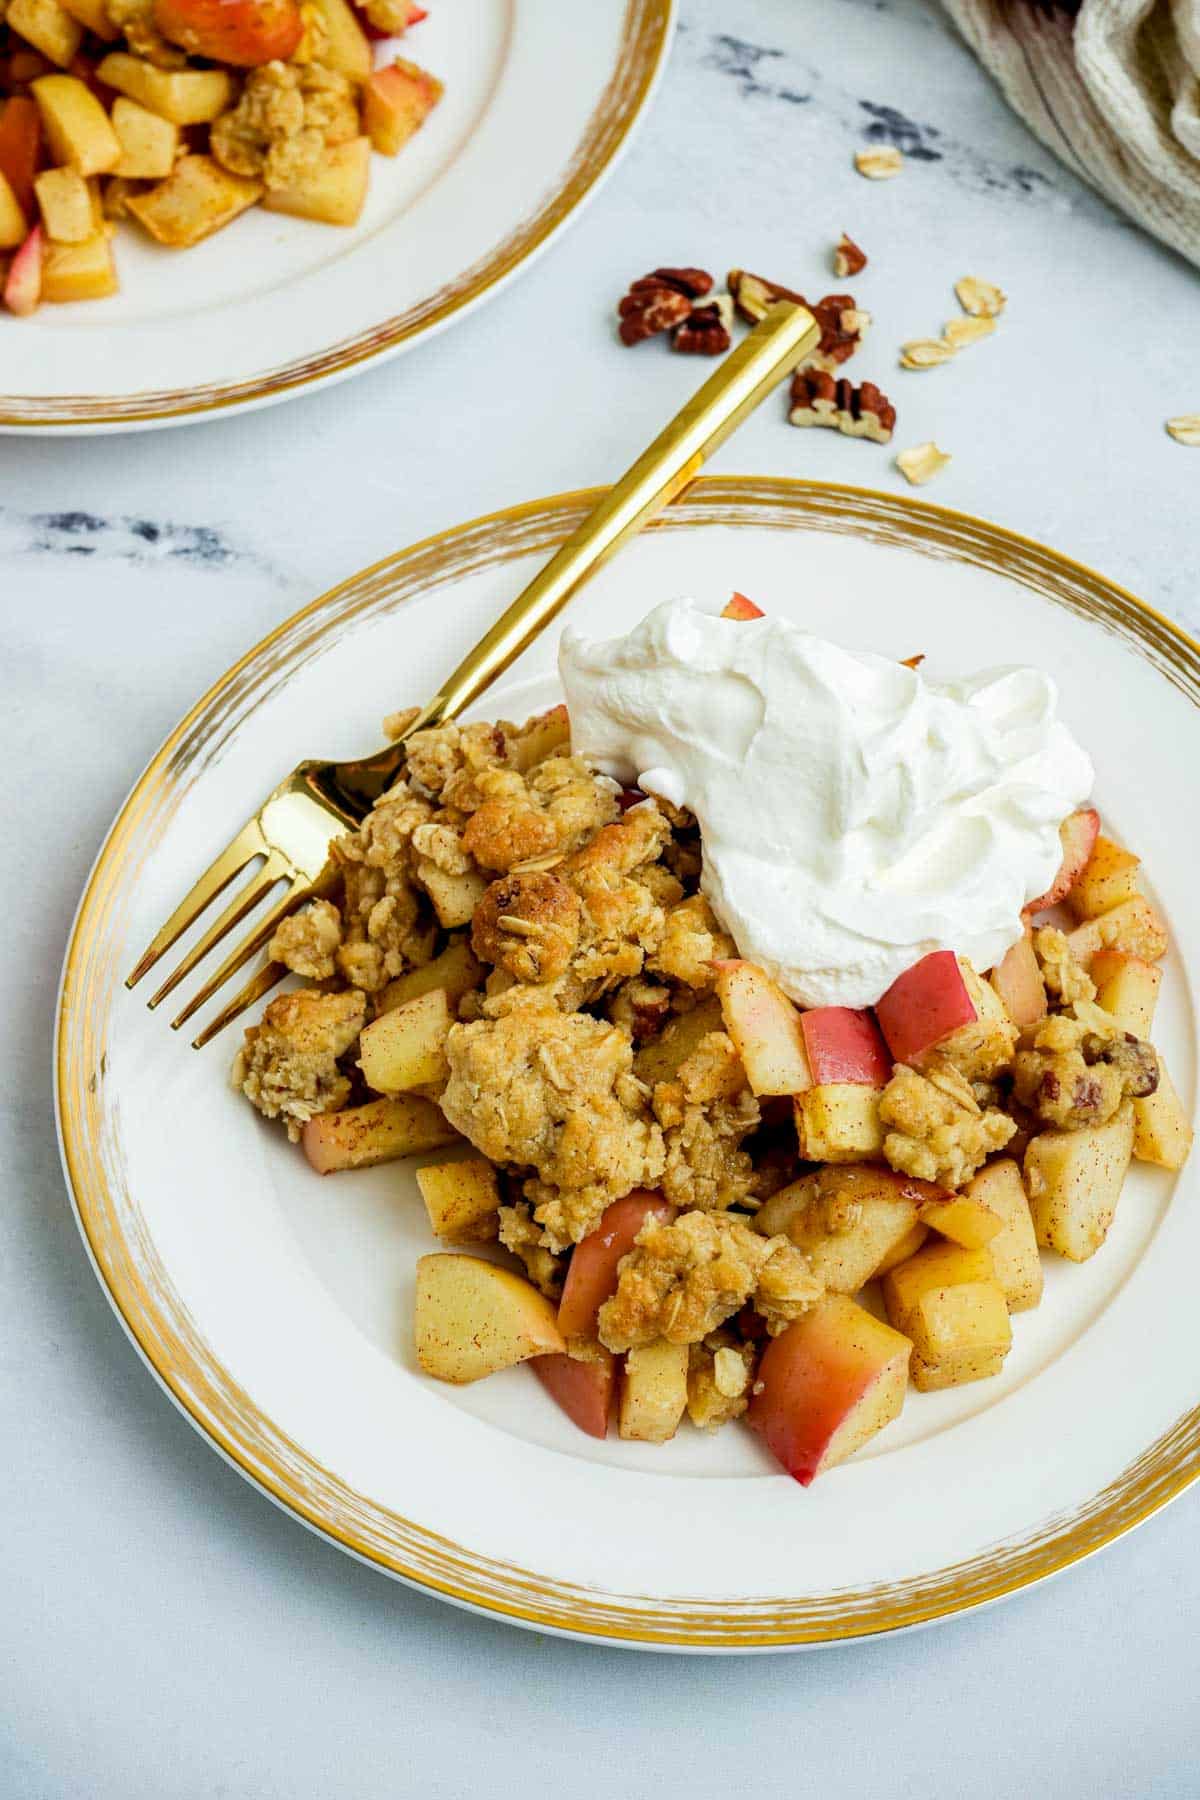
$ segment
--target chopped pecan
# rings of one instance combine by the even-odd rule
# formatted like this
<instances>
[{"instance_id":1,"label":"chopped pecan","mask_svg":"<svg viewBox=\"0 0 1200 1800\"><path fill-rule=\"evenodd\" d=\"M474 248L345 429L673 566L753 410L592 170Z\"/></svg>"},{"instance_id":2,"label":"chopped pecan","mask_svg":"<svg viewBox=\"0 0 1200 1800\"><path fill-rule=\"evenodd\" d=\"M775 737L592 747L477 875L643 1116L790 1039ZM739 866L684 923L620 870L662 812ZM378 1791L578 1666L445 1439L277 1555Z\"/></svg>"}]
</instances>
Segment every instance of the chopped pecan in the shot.
<instances>
[{"instance_id":1,"label":"chopped pecan","mask_svg":"<svg viewBox=\"0 0 1200 1800\"><path fill-rule=\"evenodd\" d=\"M874 383L866 382L856 385L844 378L837 379L821 370L796 373L791 384L790 424L803 427L822 426L833 428L848 436L867 438L879 443L890 442L896 418L895 409Z\"/></svg>"},{"instance_id":2,"label":"chopped pecan","mask_svg":"<svg viewBox=\"0 0 1200 1800\"><path fill-rule=\"evenodd\" d=\"M631 346L661 332L683 324L692 314L694 302L712 289L713 277L701 269L664 267L634 281L618 307L620 339L627 346Z\"/></svg>"},{"instance_id":3,"label":"chopped pecan","mask_svg":"<svg viewBox=\"0 0 1200 1800\"><path fill-rule=\"evenodd\" d=\"M821 328L821 338L817 347L804 362L804 367L830 368L847 360L860 345L870 316L857 309L853 296L846 294L828 295L812 303L800 293L745 270L733 269L728 274L728 286L738 313L750 323L758 322L772 304L781 299L790 300L808 308Z\"/></svg>"},{"instance_id":4,"label":"chopped pecan","mask_svg":"<svg viewBox=\"0 0 1200 1800\"><path fill-rule=\"evenodd\" d=\"M714 302L693 309L689 317L674 330L671 347L676 351L687 354L718 355L725 353L731 346L731 336L720 307Z\"/></svg>"},{"instance_id":5,"label":"chopped pecan","mask_svg":"<svg viewBox=\"0 0 1200 1800\"><path fill-rule=\"evenodd\" d=\"M833 263L834 271L839 279L852 278L862 272L868 264L867 254L843 230L833 255Z\"/></svg>"},{"instance_id":6,"label":"chopped pecan","mask_svg":"<svg viewBox=\"0 0 1200 1800\"><path fill-rule=\"evenodd\" d=\"M737 311L745 321L753 325L761 320L771 305L783 298L805 306L809 304L800 293L745 270L731 269L727 277L727 285Z\"/></svg>"}]
</instances>

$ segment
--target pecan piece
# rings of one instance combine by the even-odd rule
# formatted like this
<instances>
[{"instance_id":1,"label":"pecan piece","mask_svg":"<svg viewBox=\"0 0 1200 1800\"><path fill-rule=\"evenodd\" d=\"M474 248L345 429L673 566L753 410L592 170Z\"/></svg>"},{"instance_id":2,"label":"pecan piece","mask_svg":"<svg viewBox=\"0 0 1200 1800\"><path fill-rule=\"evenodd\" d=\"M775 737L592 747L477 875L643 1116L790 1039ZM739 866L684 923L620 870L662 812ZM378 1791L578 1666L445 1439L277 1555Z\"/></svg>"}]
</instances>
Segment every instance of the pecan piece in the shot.
<instances>
[{"instance_id":1,"label":"pecan piece","mask_svg":"<svg viewBox=\"0 0 1200 1800\"><path fill-rule=\"evenodd\" d=\"M727 285L737 311L746 322L754 324L761 320L771 305L783 298L805 306L809 305L802 295L795 291L745 270L731 269L727 277Z\"/></svg>"},{"instance_id":2,"label":"pecan piece","mask_svg":"<svg viewBox=\"0 0 1200 1800\"><path fill-rule=\"evenodd\" d=\"M645 281L670 286L692 299L696 299L708 294L713 287L713 276L705 270L691 267L662 267L652 271L651 275L632 285L635 292Z\"/></svg>"},{"instance_id":3,"label":"pecan piece","mask_svg":"<svg viewBox=\"0 0 1200 1800\"><path fill-rule=\"evenodd\" d=\"M833 269L839 279L852 278L862 272L868 264L868 255L843 231L833 253Z\"/></svg>"},{"instance_id":4,"label":"pecan piece","mask_svg":"<svg viewBox=\"0 0 1200 1800\"><path fill-rule=\"evenodd\" d=\"M631 346L665 330L673 329L687 321L693 310L693 303L711 290L714 278L706 271L688 267L674 268L662 267L634 281L618 305L619 333L622 343Z\"/></svg>"},{"instance_id":5,"label":"pecan piece","mask_svg":"<svg viewBox=\"0 0 1200 1800\"><path fill-rule=\"evenodd\" d=\"M693 309L689 317L674 330L671 347L676 351L687 354L721 355L731 347L731 335L722 315L722 309L714 302Z\"/></svg>"},{"instance_id":6,"label":"pecan piece","mask_svg":"<svg viewBox=\"0 0 1200 1800\"><path fill-rule=\"evenodd\" d=\"M792 379L789 423L802 427L823 426L835 429L848 436L867 438L879 443L890 442L896 419L895 409L875 384L866 382L856 385L844 378L837 379L822 370L799 371Z\"/></svg>"},{"instance_id":7,"label":"pecan piece","mask_svg":"<svg viewBox=\"0 0 1200 1800\"><path fill-rule=\"evenodd\" d=\"M851 294L830 294L815 302L810 302L800 293L745 270L733 269L728 274L728 286L738 313L749 323L757 323L773 303L783 298L809 308L821 330L821 341L802 366L832 369L849 358L860 345L870 316L858 310Z\"/></svg>"}]
</instances>

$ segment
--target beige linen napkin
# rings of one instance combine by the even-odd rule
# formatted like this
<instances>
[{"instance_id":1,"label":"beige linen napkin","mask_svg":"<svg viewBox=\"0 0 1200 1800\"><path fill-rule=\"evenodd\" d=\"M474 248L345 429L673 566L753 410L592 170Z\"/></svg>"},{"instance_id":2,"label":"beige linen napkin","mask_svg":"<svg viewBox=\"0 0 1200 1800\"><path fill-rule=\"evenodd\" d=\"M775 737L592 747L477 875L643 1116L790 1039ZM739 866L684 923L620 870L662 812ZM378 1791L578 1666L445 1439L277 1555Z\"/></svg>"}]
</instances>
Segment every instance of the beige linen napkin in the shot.
<instances>
[{"instance_id":1,"label":"beige linen napkin","mask_svg":"<svg viewBox=\"0 0 1200 1800\"><path fill-rule=\"evenodd\" d=\"M1200 265L1200 0L1082 0L1077 17L1023 0L942 0L966 40L997 79L1010 103L1047 146L1141 225Z\"/></svg>"}]
</instances>

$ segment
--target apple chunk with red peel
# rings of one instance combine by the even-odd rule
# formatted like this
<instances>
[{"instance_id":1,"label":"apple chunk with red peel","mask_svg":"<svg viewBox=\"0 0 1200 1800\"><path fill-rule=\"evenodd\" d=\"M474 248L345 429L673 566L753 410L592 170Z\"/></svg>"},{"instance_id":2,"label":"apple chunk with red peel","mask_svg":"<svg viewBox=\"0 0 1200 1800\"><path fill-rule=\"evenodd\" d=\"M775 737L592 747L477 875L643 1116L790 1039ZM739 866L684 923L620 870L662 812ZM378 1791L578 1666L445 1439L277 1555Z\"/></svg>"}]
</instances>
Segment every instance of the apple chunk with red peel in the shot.
<instances>
[{"instance_id":1,"label":"apple chunk with red peel","mask_svg":"<svg viewBox=\"0 0 1200 1800\"><path fill-rule=\"evenodd\" d=\"M1060 827L1063 857L1051 886L1042 894L1030 900L1023 909L1026 915L1037 913L1064 900L1082 874L1091 856L1099 831L1099 815L1094 808L1084 808L1071 813Z\"/></svg>"},{"instance_id":2,"label":"apple chunk with red peel","mask_svg":"<svg viewBox=\"0 0 1200 1800\"><path fill-rule=\"evenodd\" d=\"M607 1436L611 1404L615 1386L616 1358L601 1346L594 1346L595 1359L583 1360L579 1357L560 1353L531 1358L529 1366L549 1394L578 1428L589 1436L602 1439Z\"/></svg>"},{"instance_id":3,"label":"apple chunk with red peel","mask_svg":"<svg viewBox=\"0 0 1200 1800\"><path fill-rule=\"evenodd\" d=\"M393 157L415 133L443 96L443 85L438 79L406 59L397 59L392 65L374 72L365 84L363 116L364 126L374 150Z\"/></svg>"},{"instance_id":4,"label":"apple chunk with red peel","mask_svg":"<svg viewBox=\"0 0 1200 1800\"><path fill-rule=\"evenodd\" d=\"M300 1141L307 1160L318 1175L368 1167L459 1142L459 1136L433 1101L415 1094L375 1100L361 1106L314 1117L303 1128Z\"/></svg>"},{"instance_id":5,"label":"apple chunk with red peel","mask_svg":"<svg viewBox=\"0 0 1200 1800\"><path fill-rule=\"evenodd\" d=\"M8 310L19 317L29 316L36 310L41 298L43 262L43 234L40 224L32 229L11 262L3 289L3 301Z\"/></svg>"},{"instance_id":6,"label":"apple chunk with red peel","mask_svg":"<svg viewBox=\"0 0 1200 1800\"><path fill-rule=\"evenodd\" d=\"M744 960L729 959L716 962L716 990L727 1030L741 1058L751 1090L759 1096L780 1096L798 1093L810 1085L812 1078L806 1053L801 1014L782 990L759 966Z\"/></svg>"},{"instance_id":7,"label":"apple chunk with red peel","mask_svg":"<svg viewBox=\"0 0 1200 1800\"><path fill-rule=\"evenodd\" d=\"M1037 1023L1045 1016L1047 1009L1045 985L1033 946L1031 933L1027 927L1023 934L1010 948L990 973L989 982L1014 1025L1021 1028Z\"/></svg>"},{"instance_id":8,"label":"apple chunk with red peel","mask_svg":"<svg viewBox=\"0 0 1200 1800\"><path fill-rule=\"evenodd\" d=\"M788 1472L805 1487L826 1470L845 1460L901 1413L907 1386L911 1340L878 1320L844 1295L830 1295L768 1344L759 1366L746 1420Z\"/></svg>"},{"instance_id":9,"label":"apple chunk with red peel","mask_svg":"<svg viewBox=\"0 0 1200 1800\"><path fill-rule=\"evenodd\" d=\"M869 1012L838 1006L809 1009L801 1015L801 1028L813 1085L858 1084L878 1088L884 1087L892 1075L892 1061L879 1030Z\"/></svg>"},{"instance_id":10,"label":"apple chunk with red peel","mask_svg":"<svg viewBox=\"0 0 1200 1800\"><path fill-rule=\"evenodd\" d=\"M735 591L722 611L721 617L733 620L746 621L764 617L764 611L742 593Z\"/></svg>"},{"instance_id":11,"label":"apple chunk with red peel","mask_svg":"<svg viewBox=\"0 0 1200 1800\"><path fill-rule=\"evenodd\" d=\"M920 1068L923 1059L935 1051L947 1059L968 1079L988 1079L1010 1063L1017 1033L997 992L980 978L967 960L949 951L937 951L927 954L894 982L877 1004L875 1013L894 1060Z\"/></svg>"},{"instance_id":12,"label":"apple chunk with red peel","mask_svg":"<svg viewBox=\"0 0 1200 1800\"><path fill-rule=\"evenodd\" d=\"M558 1326L566 1339L595 1337L598 1308L616 1291L619 1261L630 1251L641 1228L651 1216L665 1222L674 1217L674 1209L659 1193L637 1190L607 1206L598 1226L574 1246L558 1311Z\"/></svg>"},{"instance_id":13,"label":"apple chunk with red peel","mask_svg":"<svg viewBox=\"0 0 1200 1800\"><path fill-rule=\"evenodd\" d=\"M802 1154L808 1160L826 1162L853 1162L882 1154L884 1132L879 1116L879 1099L893 1069L881 1035L869 1012L833 1006L812 1009L801 1015L801 1028L812 1085L795 1096L796 1126Z\"/></svg>"},{"instance_id":14,"label":"apple chunk with red peel","mask_svg":"<svg viewBox=\"0 0 1200 1800\"><path fill-rule=\"evenodd\" d=\"M867 1163L859 1166L827 1167L771 1195L755 1215L754 1228L767 1236L782 1234L805 1253L814 1273L829 1292L855 1294L906 1246L920 1247L914 1233L922 1206L946 1202L952 1197L935 1186Z\"/></svg>"}]
</instances>

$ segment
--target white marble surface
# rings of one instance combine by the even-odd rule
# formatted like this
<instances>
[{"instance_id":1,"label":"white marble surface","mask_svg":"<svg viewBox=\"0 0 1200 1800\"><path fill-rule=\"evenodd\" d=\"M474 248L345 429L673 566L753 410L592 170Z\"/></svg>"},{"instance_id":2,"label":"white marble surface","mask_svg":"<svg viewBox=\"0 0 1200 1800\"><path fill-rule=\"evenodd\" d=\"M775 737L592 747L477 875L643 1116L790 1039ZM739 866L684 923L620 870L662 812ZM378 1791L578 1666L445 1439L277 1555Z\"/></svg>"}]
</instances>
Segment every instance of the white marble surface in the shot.
<instances>
[{"instance_id":1,"label":"white marble surface","mask_svg":"<svg viewBox=\"0 0 1200 1800\"><path fill-rule=\"evenodd\" d=\"M935 436L956 460L929 495L1048 540L1200 627L1196 530L1200 457L1169 442L1161 420L1200 405L1200 311L1195 274L1112 214L1026 136L929 3L903 0L684 0L680 32L653 116L619 172L570 235L493 306L419 352L317 396L254 416L120 441L0 440L0 704L8 906L0 979L4 1195L0 1239L0 1800L171 1800L623 1792L678 1796L750 1788L914 1795L1195 1795L1200 1779L1193 1623L1200 1597L1198 1493L1088 1565L995 1611L900 1640L767 1661L652 1660L538 1638L460 1614L385 1581L308 1535L248 1488L171 1409L128 1347L88 1269L65 1200L53 1134L48 1069L53 998L63 940L88 863L121 796L179 713L252 640L324 586L403 543L487 509L613 475L701 373L653 345L627 355L610 341L609 309L626 281L659 261L755 266L822 293L829 242L844 225L873 255L855 293L877 320L860 372L882 381L901 410L897 445ZM900 486L885 450L787 427L769 404L721 455L719 467ZM1012 296L1000 333L946 370L901 375L892 363L900 339L938 330L962 272L998 279ZM867 185L850 162L872 128L921 152L894 184Z\"/></svg>"}]
</instances>

